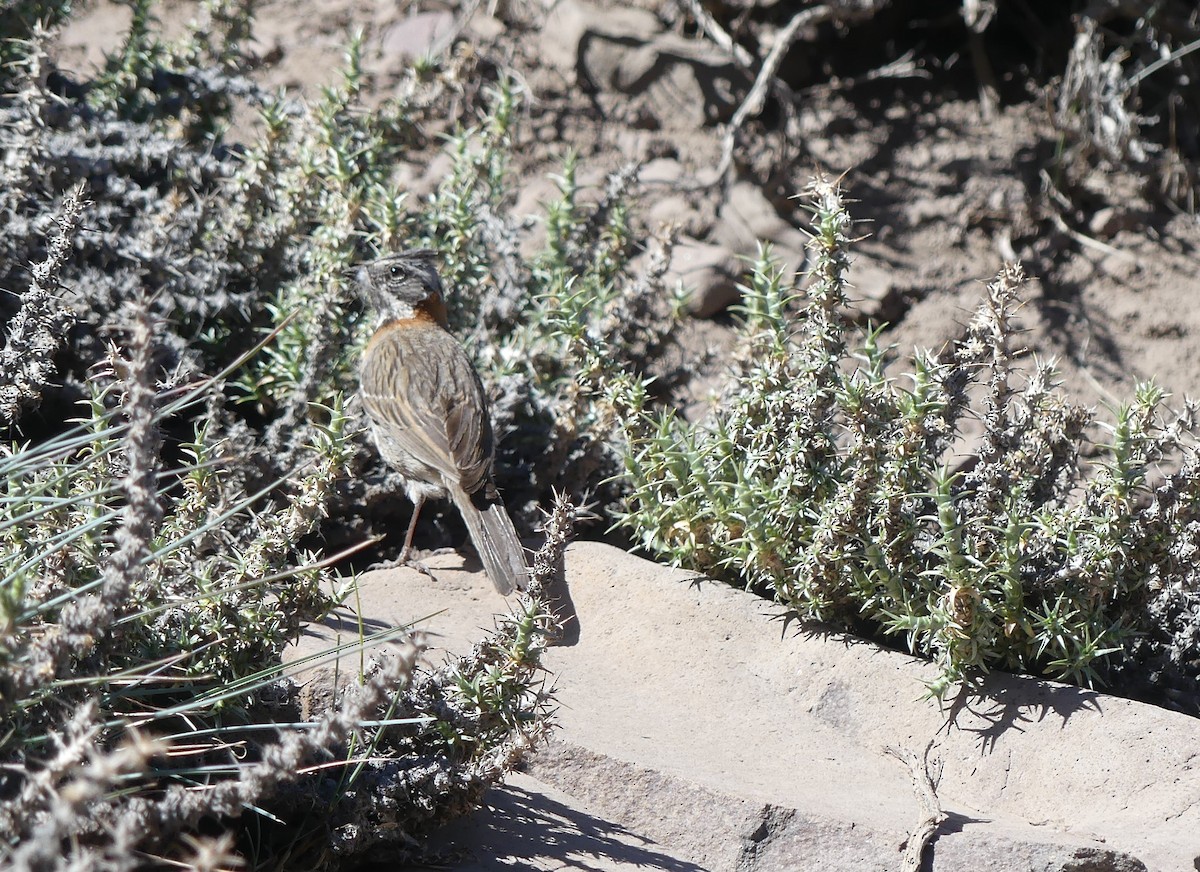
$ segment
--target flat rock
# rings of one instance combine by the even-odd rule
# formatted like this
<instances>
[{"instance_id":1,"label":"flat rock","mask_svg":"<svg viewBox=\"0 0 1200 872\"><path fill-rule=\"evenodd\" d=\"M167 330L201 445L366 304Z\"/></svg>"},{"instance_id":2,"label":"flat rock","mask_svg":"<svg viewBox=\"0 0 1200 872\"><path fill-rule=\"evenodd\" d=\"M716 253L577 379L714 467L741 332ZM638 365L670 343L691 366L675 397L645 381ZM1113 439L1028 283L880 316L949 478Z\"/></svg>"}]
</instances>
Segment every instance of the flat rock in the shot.
<instances>
[{"instance_id":1,"label":"flat rock","mask_svg":"<svg viewBox=\"0 0 1200 872\"><path fill-rule=\"evenodd\" d=\"M930 664L814 625L785 619L779 607L736 589L649 562L601 544L580 542L569 548L560 605L567 620L563 640L546 654L560 705L556 738L529 763L527 774L494 793L493 810L458 825L456 847L474 856L457 869L536 868L767 870L882 870L899 868L902 845L920 816L909 772L882 749L888 745L920 752L932 738L941 769L937 795L948 817L935 834L924 868L1032 870L1193 870L1200 867L1200 721L1151 706L1052 682L993 674L979 696L943 710L922 696L935 671ZM363 575L357 599L370 628L418 619L445 650L464 650L505 606L481 571L468 571L458 555L444 554L428 559L434 579L403 569ZM359 618L348 612L309 629L293 658L355 636ZM564 831L534 846L527 835L530 817ZM340 675L353 675L358 655L344 653Z\"/></svg>"},{"instance_id":2,"label":"flat rock","mask_svg":"<svg viewBox=\"0 0 1200 872\"><path fill-rule=\"evenodd\" d=\"M739 299L738 282L748 266L726 247L683 237L678 240L672 251L671 264L665 279L670 286L680 281L689 290L688 307L690 312L698 317L709 317L718 313Z\"/></svg>"},{"instance_id":3,"label":"flat rock","mask_svg":"<svg viewBox=\"0 0 1200 872\"><path fill-rule=\"evenodd\" d=\"M452 856L461 858L453 867L439 864L432 868L457 872L499 872L503 870L579 870L589 872L628 872L660 869L678 872L703 872L703 868L687 860L634 829L595 815L573 796L519 771L510 775L505 785L488 793L486 808L449 824L434 836L429 847L433 857Z\"/></svg>"},{"instance_id":4,"label":"flat rock","mask_svg":"<svg viewBox=\"0 0 1200 872\"><path fill-rule=\"evenodd\" d=\"M876 326L897 321L905 315L906 305L902 292L894 280L894 271L866 255L854 255L847 276L850 315L858 322L869 322Z\"/></svg>"},{"instance_id":5,"label":"flat rock","mask_svg":"<svg viewBox=\"0 0 1200 872\"><path fill-rule=\"evenodd\" d=\"M742 257L755 258L761 242L770 243L774 254L784 271L785 278L790 279L805 266L807 239L804 233L786 220L757 185L746 181L739 181L730 186L718 214L718 219L711 236L713 242L723 245Z\"/></svg>"}]
</instances>

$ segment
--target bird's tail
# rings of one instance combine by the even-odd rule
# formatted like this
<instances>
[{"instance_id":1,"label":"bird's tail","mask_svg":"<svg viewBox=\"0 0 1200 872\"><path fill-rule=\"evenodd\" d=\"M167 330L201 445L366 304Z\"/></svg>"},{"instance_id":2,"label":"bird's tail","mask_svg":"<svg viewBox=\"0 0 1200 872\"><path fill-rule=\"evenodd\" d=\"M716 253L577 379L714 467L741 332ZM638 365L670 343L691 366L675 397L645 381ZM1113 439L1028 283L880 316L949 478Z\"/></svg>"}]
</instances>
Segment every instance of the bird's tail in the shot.
<instances>
[{"instance_id":1,"label":"bird's tail","mask_svg":"<svg viewBox=\"0 0 1200 872\"><path fill-rule=\"evenodd\" d=\"M524 549L519 540L512 522L501 500L487 497L481 491L471 496L459 489L452 489L451 494L462 515L473 543L488 575L501 595L507 596L515 589L525 590L528 584L529 575Z\"/></svg>"}]
</instances>

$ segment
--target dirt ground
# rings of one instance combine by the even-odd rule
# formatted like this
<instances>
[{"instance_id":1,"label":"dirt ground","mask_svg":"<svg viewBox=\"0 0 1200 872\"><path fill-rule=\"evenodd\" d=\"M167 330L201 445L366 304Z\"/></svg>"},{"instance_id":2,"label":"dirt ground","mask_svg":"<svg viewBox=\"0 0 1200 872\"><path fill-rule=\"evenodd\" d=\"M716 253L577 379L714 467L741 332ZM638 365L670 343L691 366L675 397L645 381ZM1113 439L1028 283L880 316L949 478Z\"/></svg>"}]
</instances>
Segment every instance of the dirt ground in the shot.
<instances>
[{"instance_id":1,"label":"dirt ground","mask_svg":"<svg viewBox=\"0 0 1200 872\"><path fill-rule=\"evenodd\" d=\"M606 173L633 161L644 162L645 226L671 220L687 238L711 243L734 179L757 187L791 228L803 227L804 213L794 197L815 171L842 176L863 236L851 275L868 315L891 324L885 335L901 362L914 345L935 349L958 335L1004 259L1020 259L1031 278L1019 321L1028 353L1058 359L1064 387L1078 403L1115 404L1130 398L1135 381L1152 377L1178 400L1191 391L1200 363L1200 273L1195 266L1200 227L1188 210L1153 191L1153 181L1127 170L1096 170L1078 183L1069 203L1058 208L1046 190L1060 139L1049 120L1054 77L1039 77L1035 63L1007 50L1003 32L986 50L1001 80L999 105L988 111L967 61L967 30L889 19L882 14L857 28L802 31L778 70L793 83L790 116L774 93L759 116L748 118L737 141L732 170L720 183L694 189L713 178L728 118L743 97L753 68L742 69L680 13L687 3L647 2L603 10L578 2L559 3L549 11L534 3L478 4L267 0L257 6L254 51L261 83L309 94L336 77L351 31L363 29L368 86L379 100L394 92L405 66L454 33L460 42L446 50L484 59L477 69L509 68L527 92L517 165L530 205L552 190L547 179L570 149L579 153L582 180L601 187ZM72 21L61 41L65 63L98 63L128 20L128 9L100 2ZM720 315L685 326L681 339L703 386L732 336L729 318ZM156 10L169 31L194 15L197 4L172 0ZM440 165L435 155L419 155L413 160L416 187ZM742 15L781 18L772 3L746 4ZM888 53L915 59L876 76ZM905 45L923 46L923 54L903 55Z\"/></svg>"},{"instance_id":2,"label":"dirt ground","mask_svg":"<svg viewBox=\"0 0 1200 872\"><path fill-rule=\"evenodd\" d=\"M789 226L803 228L804 215L794 197L814 172L843 175L864 237L851 273L867 315L890 324L886 336L901 360L914 347L937 348L956 337L982 297L983 285L1006 259L1020 259L1031 277L1020 321L1029 353L1059 360L1064 387L1078 403L1109 404L1127 401L1137 380L1153 378L1177 399L1192 391L1200 360L1200 272L1195 267L1200 225L1182 206L1152 195L1152 182L1129 170L1098 170L1084 181L1085 195L1053 214L1044 175L1055 172L1056 132L1050 127L1048 94L1029 67L1007 68L1009 83L992 113L984 107L965 59L966 41L870 81L802 69L823 39L824 68L886 43L877 34L887 20L841 31L803 33L786 55L779 74L808 85L792 88L793 110L785 125L777 94L742 130L726 182L695 190L695 181L712 181L728 117L741 99L750 77L711 41L688 30L676 3L665 0L602 10L579 2L560 2L548 11L534 3L441 5L386 2L265 0L257 9L255 50L260 83L310 94L336 76L351 30L365 31L367 84L380 99L396 88L404 66L448 36L459 36L452 52L469 53L513 71L528 93L517 158L530 206L553 189L547 179L571 149L581 156L581 179L600 188L607 173L633 161L648 163L645 225L672 221L684 236L707 245L720 231L732 178L757 187ZM99 62L128 19L127 8L101 2L73 20L61 40L67 64ZM706 359L719 361L733 331L720 315L687 326L682 337L702 385ZM192 16L199 4L171 0L156 12L170 31ZM894 23L900 41L953 40L954 28L919 30ZM414 161L415 182L439 168L436 154ZM989 53L997 69L1005 62L1002 42Z\"/></svg>"}]
</instances>

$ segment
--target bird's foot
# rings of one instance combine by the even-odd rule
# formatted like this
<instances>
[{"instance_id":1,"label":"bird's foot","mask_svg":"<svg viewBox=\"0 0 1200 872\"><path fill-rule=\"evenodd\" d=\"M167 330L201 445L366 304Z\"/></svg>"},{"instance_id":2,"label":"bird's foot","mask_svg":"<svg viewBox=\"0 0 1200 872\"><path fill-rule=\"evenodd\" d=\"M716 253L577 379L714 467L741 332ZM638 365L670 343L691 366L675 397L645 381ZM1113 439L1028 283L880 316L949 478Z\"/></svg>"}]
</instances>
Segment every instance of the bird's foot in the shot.
<instances>
[{"instance_id":1,"label":"bird's foot","mask_svg":"<svg viewBox=\"0 0 1200 872\"><path fill-rule=\"evenodd\" d=\"M404 554L392 560L382 561L371 564L367 567L367 571L373 571L400 568L411 568L431 578L435 578L431 569L424 563L408 554Z\"/></svg>"}]
</instances>

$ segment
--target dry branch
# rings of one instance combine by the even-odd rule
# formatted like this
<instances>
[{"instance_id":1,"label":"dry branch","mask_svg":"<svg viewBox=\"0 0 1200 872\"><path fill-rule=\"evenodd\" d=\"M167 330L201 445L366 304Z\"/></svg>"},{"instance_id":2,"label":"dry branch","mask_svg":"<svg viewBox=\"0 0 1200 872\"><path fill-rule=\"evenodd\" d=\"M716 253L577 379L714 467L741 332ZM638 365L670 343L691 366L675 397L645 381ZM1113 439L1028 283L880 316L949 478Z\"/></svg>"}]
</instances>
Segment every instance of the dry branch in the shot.
<instances>
[{"instance_id":1,"label":"dry branch","mask_svg":"<svg viewBox=\"0 0 1200 872\"><path fill-rule=\"evenodd\" d=\"M737 136L742 126L748 118L761 112L763 107L767 90L775 79L779 67L788 49L801 29L833 18L834 11L828 6L820 5L800 11L779 31L747 96L731 118L723 140L722 155L715 177L715 183L724 178L731 166Z\"/></svg>"},{"instance_id":2,"label":"dry branch","mask_svg":"<svg viewBox=\"0 0 1200 872\"><path fill-rule=\"evenodd\" d=\"M695 20L705 34L715 43L729 54L744 69L750 69L754 63L754 58L748 50L734 41L727 31L723 28L703 6L700 0L683 0L683 4L687 11Z\"/></svg>"},{"instance_id":3,"label":"dry branch","mask_svg":"<svg viewBox=\"0 0 1200 872\"><path fill-rule=\"evenodd\" d=\"M892 746L885 747L884 751L907 765L913 780L914 790L923 814L906 841L903 869L907 872L919 872L925 847L932 839L938 827L946 818L936 794L936 790L930 770L929 755L934 743L931 739L925 747L923 757L919 758L914 752Z\"/></svg>"}]
</instances>

